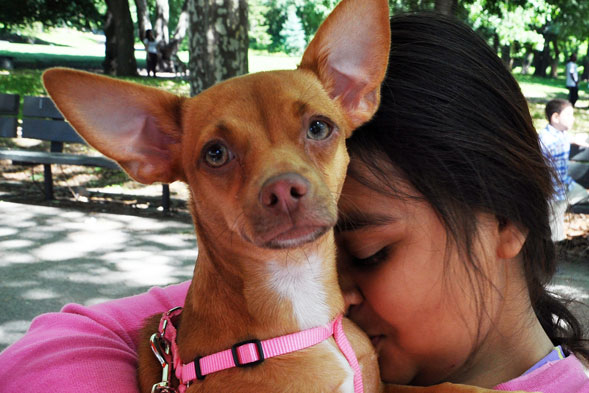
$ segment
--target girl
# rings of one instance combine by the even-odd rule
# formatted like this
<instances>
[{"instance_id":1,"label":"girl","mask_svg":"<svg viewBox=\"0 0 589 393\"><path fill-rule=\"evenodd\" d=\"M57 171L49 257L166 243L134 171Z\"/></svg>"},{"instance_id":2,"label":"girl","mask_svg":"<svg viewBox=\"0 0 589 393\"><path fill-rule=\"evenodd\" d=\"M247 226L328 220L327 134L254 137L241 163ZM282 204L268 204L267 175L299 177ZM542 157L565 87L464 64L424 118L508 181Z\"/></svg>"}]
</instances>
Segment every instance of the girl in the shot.
<instances>
[{"instance_id":1,"label":"girl","mask_svg":"<svg viewBox=\"0 0 589 393\"><path fill-rule=\"evenodd\" d=\"M545 287L556 270L548 220L548 201L553 187L526 104L518 85L494 53L469 28L451 19L426 14L392 17L392 46L388 76L383 86L381 108L371 123L356 132L349 142L351 165L341 199L341 217L336 231L340 248L341 283L349 305L349 316L368 333L379 355L383 381L400 384L432 385L448 381L501 389L549 392L589 392L589 383L578 358L589 355L577 320ZM185 283L92 307L69 305L60 313L37 317L26 336L2 354L0 374L5 391L106 391L137 392L135 377L137 332L144 318L182 304L189 283Z\"/></svg>"},{"instance_id":2,"label":"girl","mask_svg":"<svg viewBox=\"0 0 589 393\"><path fill-rule=\"evenodd\" d=\"M370 335L378 353L383 381L405 384L428 385L446 381L499 389L550 392L589 392L589 383L575 354L586 359L589 353L578 320L545 288L555 271L556 261L549 223L549 201L554 188L527 106L516 81L489 47L466 26L436 15L404 15L391 19L392 41L388 74L383 86L381 106L373 121L354 133L348 144L351 162L340 202L339 242L341 253L342 286L350 304L349 316Z\"/></svg>"},{"instance_id":3,"label":"girl","mask_svg":"<svg viewBox=\"0 0 589 393\"><path fill-rule=\"evenodd\" d=\"M156 78L156 70L158 59L158 43L154 36L153 30L149 29L146 32L146 36L144 40L144 44L146 49L147 55L146 61L147 65L147 72L148 78L151 74Z\"/></svg>"}]
</instances>

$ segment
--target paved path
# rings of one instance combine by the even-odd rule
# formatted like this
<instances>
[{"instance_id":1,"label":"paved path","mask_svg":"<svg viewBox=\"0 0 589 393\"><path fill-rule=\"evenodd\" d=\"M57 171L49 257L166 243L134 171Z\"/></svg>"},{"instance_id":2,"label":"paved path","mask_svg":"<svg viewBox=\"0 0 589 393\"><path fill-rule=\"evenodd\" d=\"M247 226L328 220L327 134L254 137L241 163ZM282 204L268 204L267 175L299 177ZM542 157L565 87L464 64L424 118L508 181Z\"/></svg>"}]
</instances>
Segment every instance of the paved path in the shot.
<instances>
[{"instance_id":1,"label":"paved path","mask_svg":"<svg viewBox=\"0 0 589 393\"><path fill-rule=\"evenodd\" d=\"M138 217L100 213L87 213L57 208L0 202L0 302L2 309L0 316L0 350L16 340L25 332L33 318L42 313L59 310L64 304L74 302L86 305L143 292L152 286L181 282L191 277L197 252L192 225L174 220L142 218ZM589 261L585 264L568 264L563 266L556 277L554 289L562 293L568 293L589 302Z\"/></svg>"},{"instance_id":2,"label":"paved path","mask_svg":"<svg viewBox=\"0 0 589 393\"><path fill-rule=\"evenodd\" d=\"M579 300L588 306L576 305L573 304L571 308L576 314L587 332L589 332L589 260L572 263L562 263L557 272L550 287L551 290L567 297Z\"/></svg>"},{"instance_id":3,"label":"paved path","mask_svg":"<svg viewBox=\"0 0 589 393\"><path fill-rule=\"evenodd\" d=\"M63 305L73 302L88 305L107 300L132 295L146 291L151 286L181 282L191 277L197 250L192 224L171 220L99 213L95 214L49 207L0 202L0 302L2 309L0 316L0 350L16 340L28 329L31 319L42 313L60 310Z\"/></svg>"}]
</instances>

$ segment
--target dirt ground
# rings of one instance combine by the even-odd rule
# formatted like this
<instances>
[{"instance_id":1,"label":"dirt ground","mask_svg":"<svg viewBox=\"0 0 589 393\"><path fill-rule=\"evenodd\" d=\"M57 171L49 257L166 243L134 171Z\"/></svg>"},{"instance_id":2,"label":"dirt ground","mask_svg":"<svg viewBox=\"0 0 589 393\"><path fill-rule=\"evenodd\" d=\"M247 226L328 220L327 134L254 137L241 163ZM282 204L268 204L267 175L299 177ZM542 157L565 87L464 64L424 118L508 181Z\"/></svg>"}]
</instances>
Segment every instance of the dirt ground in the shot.
<instances>
[{"instance_id":1,"label":"dirt ground","mask_svg":"<svg viewBox=\"0 0 589 393\"><path fill-rule=\"evenodd\" d=\"M589 263L589 214L576 214L568 213L565 219L567 227L567 239L560 244L560 251L564 254L563 257L571 261L577 261L580 263Z\"/></svg>"},{"instance_id":2,"label":"dirt ground","mask_svg":"<svg viewBox=\"0 0 589 393\"><path fill-rule=\"evenodd\" d=\"M0 199L11 202L68 208L83 211L133 215L145 217L165 217L187 221L191 220L187 206L188 192L183 184L175 183L170 186L171 200L171 206L170 211L164 212L161 206L161 185L146 186L130 180L123 172L109 169L72 166L53 165L54 200L47 200L44 193L43 172L43 166L20 166L10 165L9 161L0 161Z\"/></svg>"}]
</instances>

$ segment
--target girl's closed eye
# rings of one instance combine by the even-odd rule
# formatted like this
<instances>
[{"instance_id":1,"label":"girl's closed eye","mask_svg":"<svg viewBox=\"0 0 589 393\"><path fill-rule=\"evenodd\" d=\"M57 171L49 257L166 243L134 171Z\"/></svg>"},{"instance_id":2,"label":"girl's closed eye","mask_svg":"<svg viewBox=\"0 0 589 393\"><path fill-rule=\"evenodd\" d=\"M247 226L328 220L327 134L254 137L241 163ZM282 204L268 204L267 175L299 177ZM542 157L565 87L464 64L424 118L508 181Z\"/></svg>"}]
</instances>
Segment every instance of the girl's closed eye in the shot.
<instances>
[{"instance_id":1,"label":"girl's closed eye","mask_svg":"<svg viewBox=\"0 0 589 393\"><path fill-rule=\"evenodd\" d=\"M378 251L367 257L360 258L352 255L352 262L354 266L361 267L372 267L378 265L383 262L387 260L390 254L390 250L391 246L387 246L378 250Z\"/></svg>"}]
</instances>

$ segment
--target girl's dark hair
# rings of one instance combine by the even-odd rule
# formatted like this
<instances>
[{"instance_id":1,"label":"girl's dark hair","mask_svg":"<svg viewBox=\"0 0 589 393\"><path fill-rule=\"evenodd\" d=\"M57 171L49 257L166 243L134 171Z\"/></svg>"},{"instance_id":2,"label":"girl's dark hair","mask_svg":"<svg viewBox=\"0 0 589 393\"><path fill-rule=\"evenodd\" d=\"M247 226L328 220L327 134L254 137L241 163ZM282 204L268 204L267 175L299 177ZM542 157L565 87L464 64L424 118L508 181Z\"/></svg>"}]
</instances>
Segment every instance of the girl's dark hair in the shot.
<instances>
[{"instance_id":1,"label":"girl's dark hair","mask_svg":"<svg viewBox=\"0 0 589 393\"><path fill-rule=\"evenodd\" d=\"M477 212L493 213L500 224L512 222L528 235L521 253L531 302L535 313L552 342L589 359L589 353L580 323L564 304L563 300L545 289L556 270L556 253L549 226L549 202L553 192L552 173L541 152L537 133L533 126L527 103L515 79L488 45L467 26L457 20L432 13L394 15L390 20L392 44L387 75L383 85L381 106L374 118L348 140L349 155L362 161L380 180L381 185L364 183L381 191L383 184L395 184L391 180L395 173L384 167L378 157L384 157L431 205L445 224L450 239L460 245L468 263L473 264L475 272L479 271L473 248L477 231ZM366 182L351 170L349 175Z\"/></svg>"}]
</instances>

